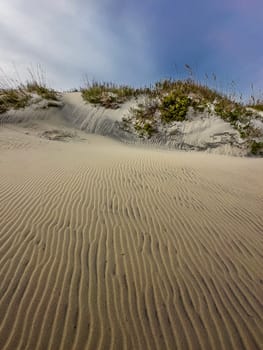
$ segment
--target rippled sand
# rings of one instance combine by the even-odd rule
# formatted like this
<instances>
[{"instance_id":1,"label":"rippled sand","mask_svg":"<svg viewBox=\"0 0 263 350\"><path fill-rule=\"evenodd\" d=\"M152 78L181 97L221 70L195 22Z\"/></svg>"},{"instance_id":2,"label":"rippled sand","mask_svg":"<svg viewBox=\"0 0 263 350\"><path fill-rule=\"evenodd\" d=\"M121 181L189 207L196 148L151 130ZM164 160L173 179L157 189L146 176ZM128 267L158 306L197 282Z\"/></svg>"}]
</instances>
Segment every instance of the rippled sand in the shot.
<instances>
[{"instance_id":1,"label":"rippled sand","mask_svg":"<svg viewBox=\"0 0 263 350\"><path fill-rule=\"evenodd\" d=\"M87 139L64 142L50 141L2 128L0 137L0 349L93 349L261 349L263 340L263 307L263 164L262 159L245 159L203 154L153 150L121 144L103 137L87 135Z\"/></svg>"}]
</instances>

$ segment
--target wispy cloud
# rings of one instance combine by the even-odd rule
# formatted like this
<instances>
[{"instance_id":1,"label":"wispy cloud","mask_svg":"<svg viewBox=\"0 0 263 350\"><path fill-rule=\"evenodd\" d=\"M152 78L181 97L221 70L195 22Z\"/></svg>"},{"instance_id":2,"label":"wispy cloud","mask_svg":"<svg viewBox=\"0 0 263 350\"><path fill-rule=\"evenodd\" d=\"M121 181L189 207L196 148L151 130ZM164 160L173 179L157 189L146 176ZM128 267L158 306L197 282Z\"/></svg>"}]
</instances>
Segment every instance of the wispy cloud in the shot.
<instances>
[{"instance_id":1,"label":"wispy cloud","mask_svg":"<svg viewBox=\"0 0 263 350\"><path fill-rule=\"evenodd\" d=\"M0 63L2 65L12 61L22 64L33 62L43 63L52 74L57 74L58 82L65 86L67 82L78 84L82 74L87 73L91 78L120 80L137 83L144 78L150 77L154 70L153 60L147 48L147 33L142 22L129 12L122 9L120 18L118 13L114 12L114 18L110 18L108 14L103 12L96 2L87 2L77 1L74 5L68 0L38 2L30 1L23 3L18 0L3 0L0 5L0 20L1 36L0 43L3 54Z\"/></svg>"},{"instance_id":2,"label":"wispy cloud","mask_svg":"<svg viewBox=\"0 0 263 350\"><path fill-rule=\"evenodd\" d=\"M53 85L64 87L80 86L82 76L86 74L91 78L138 84L143 84L167 76L176 74L175 65L182 67L188 63L201 74L214 72L224 80L238 80L242 88L252 81L257 81L262 69L263 51L261 43L263 28L262 16L263 4L262 0L223 0L219 2L188 0L181 2L170 0L157 1L151 0L109 0L47 0L43 1L31 0L2 0L0 4L0 47L1 51L0 66L5 66L12 61L19 67L37 63L44 64Z\"/></svg>"}]
</instances>

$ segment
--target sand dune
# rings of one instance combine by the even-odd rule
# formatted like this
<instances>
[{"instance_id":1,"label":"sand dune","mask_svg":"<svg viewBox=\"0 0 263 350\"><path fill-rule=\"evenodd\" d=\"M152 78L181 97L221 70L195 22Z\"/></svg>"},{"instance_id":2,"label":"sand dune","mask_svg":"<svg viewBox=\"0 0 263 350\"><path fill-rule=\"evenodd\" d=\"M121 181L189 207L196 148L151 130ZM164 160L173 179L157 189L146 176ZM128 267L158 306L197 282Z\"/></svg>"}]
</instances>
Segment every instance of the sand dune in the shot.
<instances>
[{"instance_id":1,"label":"sand dune","mask_svg":"<svg viewBox=\"0 0 263 350\"><path fill-rule=\"evenodd\" d=\"M67 142L58 142L39 137L39 131L14 127L1 127L0 135L0 349L227 349L261 349L263 340L263 273L263 215L263 164L261 159L244 159L198 153L191 153L144 149L137 146L128 146L100 136L76 134L78 137Z\"/></svg>"}]
</instances>

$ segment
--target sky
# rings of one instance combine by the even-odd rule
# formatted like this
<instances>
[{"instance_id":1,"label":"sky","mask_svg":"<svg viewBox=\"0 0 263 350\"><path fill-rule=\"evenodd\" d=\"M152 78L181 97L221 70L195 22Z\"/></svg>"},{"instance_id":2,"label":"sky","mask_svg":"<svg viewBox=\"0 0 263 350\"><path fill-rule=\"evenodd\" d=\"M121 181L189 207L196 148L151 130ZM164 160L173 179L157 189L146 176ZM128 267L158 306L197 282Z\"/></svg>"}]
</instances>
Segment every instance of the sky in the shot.
<instances>
[{"instance_id":1,"label":"sky","mask_svg":"<svg viewBox=\"0 0 263 350\"><path fill-rule=\"evenodd\" d=\"M248 93L253 83L254 90L260 91L263 87L263 0L257 0L132 0L0 0L0 69L7 74L25 74L27 67L41 65L46 72L48 83L56 88L65 89L80 87L86 78L139 86L143 86L168 77L179 78L188 77L184 65L191 65L196 79L203 80L208 75L210 83L227 90L234 80L237 91ZM216 82L211 78L212 74L216 75Z\"/></svg>"}]
</instances>

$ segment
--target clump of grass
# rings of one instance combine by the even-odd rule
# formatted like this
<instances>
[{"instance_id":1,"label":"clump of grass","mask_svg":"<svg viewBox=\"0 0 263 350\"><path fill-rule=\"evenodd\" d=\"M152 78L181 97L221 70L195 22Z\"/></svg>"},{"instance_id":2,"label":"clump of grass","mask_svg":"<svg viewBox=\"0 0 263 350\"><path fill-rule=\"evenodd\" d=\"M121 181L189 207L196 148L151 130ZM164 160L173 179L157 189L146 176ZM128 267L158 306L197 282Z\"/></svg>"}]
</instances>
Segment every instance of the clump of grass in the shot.
<instances>
[{"instance_id":1,"label":"clump of grass","mask_svg":"<svg viewBox=\"0 0 263 350\"><path fill-rule=\"evenodd\" d=\"M58 100L58 95L54 90L47 87L45 76L46 76L44 71L40 65L37 65L36 70L32 67L28 69L29 78L26 83L22 82L18 74L18 79L10 78L6 75L4 71L0 69L0 70L3 75L0 82L0 113L4 113L11 109L18 109L25 108L30 102L33 93L34 93L45 99L50 100Z\"/></svg>"},{"instance_id":2,"label":"clump of grass","mask_svg":"<svg viewBox=\"0 0 263 350\"><path fill-rule=\"evenodd\" d=\"M106 108L115 109L119 108L123 103L134 97L135 98L142 94L146 94L150 92L150 88L140 89L136 89L132 87L125 85L119 85L112 83L104 83L106 82L100 83L95 81L91 82L87 81L86 83L86 87L81 89L83 99L88 102L93 104L102 106Z\"/></svg>"},{"instance_id":3,"label":"clump of grass","mask_svg":"<svg viewBox=\"0 0 263 350\"><path fill-rule=\"evenodd\" d=\"M52 89L48 88L44 85L42 85L36 81L31 81L33 82L28 82L25 86L25 90L30 93L35 93L41 97L47 100L58 100L57 93Z\"/></svg>"},{"instance_id":4,"label":"clump of grass","mask_svg":"<svg viewBox=\"0 0 263 350\"><path fill-rule=\"evenodd\" d=\"M223 95L214 89L209 88L209 87L191 79L180 80L170 79L166 79L161 81L160 81L155 84L155 90L159 93L168 93L173 91L179 94L183 94L188 95L190 94L195 97L204 100L212 102L217 98L221 98Z\"/></svg>"},{"instance_id":5,"label":"clump of grass","mask_svg":"<svg viewBox=\"0 0 263 350\"><path fill-rule=\"evenodd\" d=\"M37 65L36 68L32 67L31 67L27 69L29 77L29 80L25 83L27 84L22 85L25 90L30 93L35 93L41 97L48 100L56 100L58 99L57 94L54 89L48 88L46 78L46 73L44 69L41 65Z\"/></svg>"},{"instance_id":6,"label":"clump of grass","mask_svg":"<svg viewBox=\"0 0 263 350\"><path fill-rule=\"evenodd\" d=\"M248 105L248 107L255 109L255 110L263 112L263 102L261 103L257 103L252 105Z\"/></svg>"},{"instance_id":7,"label":"clump of grass","mask_svg":"<svg viewBox=\"0 0 263 350\"><path fill-rule=\"evenodd\" d=\"M135 95L133 89L127 86L118 86L114 84L110 83L103 83L93 82L90 84L88 83L86 88L82 89L82 95L83 99L93 104L100 105L106 108L117 109L123 103L131 97Z\"/></svg>"},{"instance_id":8,"label":"clump of grass","mask_svg":"<svg viewBox=\"0 0 263 350\"><path fill-rule=\"evenodd\" d=\"M25 108L28 104L31 98L24 90L20 88L21 89L1 89L0 92L0 113L4 113L8 111L10 109L16 109Z\"/></svg>"}]
</instances>

